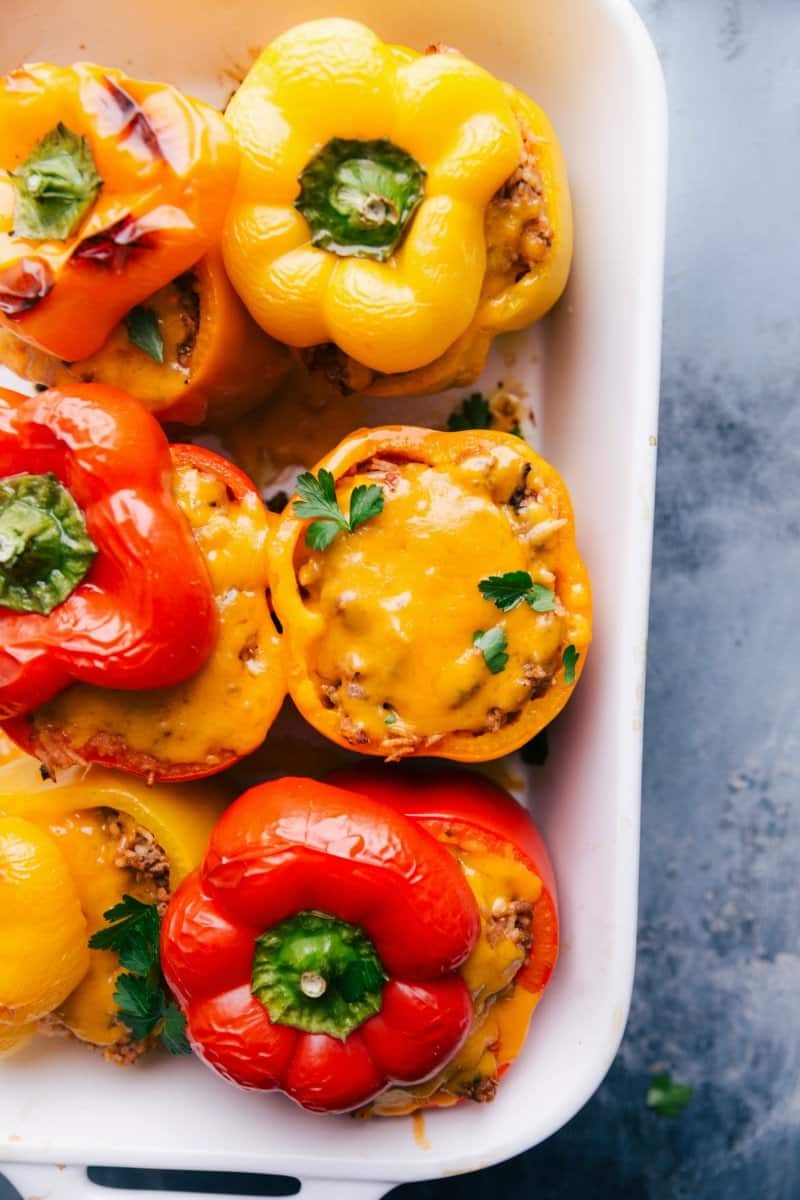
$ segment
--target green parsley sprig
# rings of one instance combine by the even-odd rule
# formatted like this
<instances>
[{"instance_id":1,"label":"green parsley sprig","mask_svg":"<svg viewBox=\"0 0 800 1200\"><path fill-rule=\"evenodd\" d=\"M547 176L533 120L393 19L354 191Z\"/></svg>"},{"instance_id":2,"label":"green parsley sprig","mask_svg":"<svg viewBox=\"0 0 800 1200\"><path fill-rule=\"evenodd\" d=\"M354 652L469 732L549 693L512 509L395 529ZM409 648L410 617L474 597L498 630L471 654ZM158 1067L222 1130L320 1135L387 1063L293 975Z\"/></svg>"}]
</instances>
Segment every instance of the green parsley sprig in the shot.
<instances>
[{"instance_id":1,"label":"green parsley sprig","mask_svg":"<svg viewBox=\"0 0 800 1200\"><path fill-rule=\"evenodd\" d=\"M576 668L580 655L573 644L569 644L563 652L562 659L564 670L564 680L565 684L570 685L574 684L576 676Z\"/></svg>"},{"instance_id":2,"label":"green parsley sprig","mask_svg":"<svg viewBox=\"0 0 800 1200\"><path fill-rule=\"evenodd\" d=\"M478 585L481 594L503 612L511 611L524 601L535 611L542 613L554 611L555 603L555 594L553 590L533 581L529 572L518 570L488 577L481 580Z\"/></svg>"},{"instance_id":3,"label":"green parsley sprig","mask_svg":"<svg viewBox=\"0 0 800 1200\"><path fill-rule=\"evenodd\" d=\"M480 630L473 635L473 643L483 656L486 665L492 674L498 674L504 669L508 661L509 656L507 652L507 639L501 626L495 626L487 632Z\"/></svg>"},{"instance_id":4,"label":"green parsley sprig","mask_svg":"<svg viewBox=\"0 0 800 1200\"><path fill-rule=\"evenodd\" d=\"M158 317L154 310L144 306L135 306L128 314L125 320L129 340L157 363L162 365L164 361L164 341L160 329Z\"/></svg>"},{"instance_id":5,"label":"green parsley sprig","mask_svg":"<svg viewBox=\"0 0 800 1200\"><path fill-rule=\"evenodd\" d=\"M297 491L301 499L293 503L294 514L299 517L312 520L306 531L306 543L312 550L324 551L341 532L353 532L359 525L384 511L384 489L378 485L358 485L351 494L349 516L345 516L338 503L333 475L323 468L316 477L310 472L303 472L297 479Z\"/></svg>"},{"instance_id":6,"label":"green parsley sprig","mask_svg":"<svg viewBox=\"0 0 800 1200\"><path fill-rule=\"evenodd\" d=\"M459 408L453 411L447 419L447 429L452 432L457 432L475 429L488 429L492 427L492 415L489 402L479 391L464 398Z\"/></svg>"},{"instance_id":7,"label":"green parsley sprig","mask_svg":"<svg viewBox=\"0 0 800 1200\"><path fill-rule=\"evenodd\" d=\"M694 1091L690 1086L673 1082L668 1072L664 1072L653 1077L646 1095L646 1106L665 1119L678 1119L693 1098Z\"/></svg>"},{"instance_id":8,"label":"green parsley sprig","mask_svg":"<svg viewBox=\"0 0 800 1200\"><path fill-rule=\"evenodd\" d=\"M185 1019L174 1001L168 1000L161 972L159 951L160 919L156 906L144 903L126 893L120 902L103 914L109 924L92 935L89 940L89 948L115 951L124 970L117 978L114 1000L118 1008L118 1018L138 1041L158 1033L165 1048L172 1054L179 1055L191 1052L185 1033Z\"/></svg>"}]
</instances>

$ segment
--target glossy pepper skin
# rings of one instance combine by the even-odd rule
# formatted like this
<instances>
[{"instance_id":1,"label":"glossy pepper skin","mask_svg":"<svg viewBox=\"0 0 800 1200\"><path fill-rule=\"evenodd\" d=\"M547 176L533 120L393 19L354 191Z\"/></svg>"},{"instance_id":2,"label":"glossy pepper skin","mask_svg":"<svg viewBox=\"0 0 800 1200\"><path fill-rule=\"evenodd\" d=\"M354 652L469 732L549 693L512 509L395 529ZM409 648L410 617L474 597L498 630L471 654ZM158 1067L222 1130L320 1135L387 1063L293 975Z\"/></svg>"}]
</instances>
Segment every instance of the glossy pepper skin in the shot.
<instances>
[{"instance_id":1,"label":"glossy pepper skin","mask_svg":"<svg viewBox=\"0 0 800 1200\"><path fill-rule=\"evenodd\" d=\"M481 375L495 336L524 328L543 317L559 299L567 285L573 254L573 215L566 166L557 135L545 112L528 96L507 84L503 87L524 136L526 153L532 161L536 177L532 195L524 173L516 171L508 185L495 196L486 211L484 229L489 258L477 308L467 330L437 358L413 371L395 374L377 375L359 385L369 394L377 396L424 394L470 385Z\"/></svg>"},{"instance_id":2,"label":"glossy pepper skin","mask_svg":"<svg viewBox=\"0 0 800 1200\"><path fill-rule=\"evenodd\" d=\"M82 763L98 763L154 780L174 782L201 778L220 772L261 745L282 704L286 690L279 635L272 620L268 594L268 546L277 519L267 511L253 483L231 463L204 447L172 444L172 494L207 571L217 613L217 632L212 652L194 675L179 684L133 692L83 684L71 687L34 712L6 723L6 730L18 744L43 761L54 772ZM169 565L169 571L180 572L180 562Z\"/></svg>"},{"instance_id":3,"label":"glossy pepper skin","mask_svg":"<svg viewBox=\"0 0 800 1200\"><path fill-rule=\"evenodd\" d=\"M198 261L217 242L238 165L236 147L220 115L208 105L188 97L169 85L129 79L118 71L87 63L65 67L39 63L18 68L0 80L0 169L18 173L47 136L58 132L86 139L94 173L101 183L90 206L71 226L50 237L46 228L31 237L14 233L22 213L13 175L7 174L0 184L0 323L47 352L72 363L96 352L126 312Z\"/></svg>"},{"instance_id":4,"label":"glossy pepper skin","mask_svg":"<svg viewBox=\"0 0 800 1200\"><path fill-rule=\"evenodd\" d=\"M507 614L480 600L479 581L497 571L498 531L508 538L508 525L488 523L504 508L499 499L470 526L474 495L467 491L451 506L436 487L399 530L391 521L392 484L386 483L384 511L350 535L343 534L322 555L311 555L305 542L309 521L296 516L291 502L282 514L272 549L273 599L282 624L289 692L303 716L325 737L357 753L395 759L414 756L439 757L464 762L487 762L519 749L556 716L570 698L585 663L591 637L592 600L588 574L576 546L573 511L567 487L557 472L519 437L495 431L440 432L406 425L356 430L313 468L330 472L339 486L376 481L368 463L415 464L440 474L469 469L476 479L485 468L507 507L530 486L543 501L544 515L552 528L547 543L561 629L553 658L552 675L544 690L525 692L513 721L471 729L428 730L432 737L415 737L415 712L439 696L445 671L450 671L456 658L439 661L440 649L447 641L435 619L450 606L452 627L462 620L461 609L470 603L474 618L464 633L463 648L468 653L472 631L510 624L525 615L534 636L533 615L522 606ZM404 673L407 711L400 710L392 724L392 679L387 693L369 697L371 707L356 730L343 726L340 709L331 702L330 682L357 660L359 688L368 692L392 651ZM331 638L344 625L349 642L340 661L320 667ZM419 562L425 554L432 565L401 589L391 572ZM338 596L326 591L326 574L332 564L347 581ZM568 682L562 655L571 644L578 655L573 682ZM304 569L309 560L318 577L319 600L311 597ZM509 630L509 650L527 651L525 630L518 636ZM356 595L354 576L364 562L370 577ZM475 664L478 681L505 680L507 675L488 676L479 659ZM345 600L354 604L353 628L347 628L347 612L337 615ZM411 610L422 615L398 634L395 628ZM514 536L513 550L526 546L527 527ZM353 547L351 564L340 565L349 545ZM462 689L469 694L473 679L469 676ZM456 572L463 591L453 591ZM372 633L373 627L384 629L382 639ZM427 689L418 687L420 677L430 682ZM372 658L364 657L368 637ZM504 568L522 567L522 559ZM424 649L414 639L425 637Z\"/></svg>"},{"instance_id":5,"label":"glossy pepper skin","mask_svg":"<svg viewBox=\"0 0 800 1200\"><path fill-rule=\"evenodd\" d=\"M453 851L457 858L464 852L490 856L490 860L517 862L542 883L531 910L531 943L524 961L500 994L483 1006L475 995L476 1011L470 1038L455 1060L433 1081L418 1089L399 1089L396 1094L376 1103L374 1112L399 1115L419 1107L446 1107L461 1100L458 1085L471 1068L479 1070L488 1058L498 1082L523 1047L531 1017L552 976L559 952L559 924L556 881L547 848L527 812L505 791L479 773L449 768L401 768L385 769L366 765L334 772L328 781L391 807L414 820ZM475 952L461 972L473 983L484 979L484 968ZM491 889L483 895L482 923L492 911Z\"/></svg>"},{"instance_id":6,"label":"glossy pepper skin","mask_svg":"<svg viewBox=\"0 0 800 1200\"><path fill-rule=\"evenodd\" d=\"M163 422L216 426L226 425L267 399L291 365L288 350L265 334L253 321L227 278L220 251L216 248L176 280L170 282L139 306L155 315L163 342L163 362L157 361L132 341L126 317L114 328L105 344L91 357L68 364L26 342L6 327L0 327L0 360L19 376L48 387L68 385L76 381L93 381L128 391Z\"/></svg>"},{"instance_id":7,"label":"glossy pepper skin","mask_svg":"<svg viewBox=\"0 0 800 1200\"><path fill-rule=\"evenodd\" d=\"M225 793L209 785L194 785L180 789L148 785L101 769L65 771L58 781L43 780L35 760L20 757L0 768L0 1053L17 1048L35 1032L36 1022L54 1012L77 1037L94 1044L111 1046L124 1037L126 1032L114 1019L113 991L120 964L112 951L89 951L88 938L104 924L102 913L127 892L140 890L133 876L116 865L113 840L101 838L101 824L109 810L126 816L155 839L169 862L169 884L174 889L199 862L214 824L225 806Z\"/></svg>"},{"instance_id":8,"label":"glossy pepper skin","mask_svg":"<svg viewBox=\"0 0 800 1200\"><path fill-rule=\"evenodd\" d=\"M162 929L162 960L165 976L187 1018L187 1033L195 1051L227 1080L253 1090L282 1090L303 1107L319 1112L345 1111L367 1102L393 1081L409 1082L427 1078L456 1053L468 1030L472 1003L456 972L473 947L478 928L477 907L453 857L436 840L402 815L367 798L311 780L286 778L253 788L231 806L214 831L205 860L172 898ZM361 930L370 938L385 975L377 1011L341 1037L271 1021L264 1003L252 993L256 940L300 912L324 913Z\"/></svg>"},{"instance_id":9,"label":"glossy pepper skin","mask_svg":"<svg viewBox=\"0 0 800 1200\"><path fill-rule=\"evenodd\" d=\"M482 69L452 51L423 57L405 48L384 44L366 27L353 21L334 19L308 22L285 33L263 51L225 112L242 151L243 165L225 228L223 249L230 278L257 321L276 338L298 348L331 342L367 368L386 374L421 368L444 353L469 328L478 307L486 266L484 215L487 204L519 162L523 142L504 87ZM295 206L300 190L299 177L332 138L368 143L386 138L413 158L425 173L423 199L406 226L403 239L385 262L312 246L310 224Z\"/></svg>"},{"instance_id":10,"label":"glossy pepper skin","mask_svg":"<svg viewBox=\"0 0 800 1200\"><path fill-rule=\"evenodd\" d=\"M179 682L197 671L210 654L216 634L216 618L207 569L172 494L170 446L156 421L125 393L98 385L76 385L66 390L53 390L28 398L4 390L0 395L0 482L24 476L54 476L68 491L81 513L97 554L83 580L48 613L0 608L0 718L7 720L28 713L75 681L125 689L160 687Z\"/></svg>"}]
</instances>

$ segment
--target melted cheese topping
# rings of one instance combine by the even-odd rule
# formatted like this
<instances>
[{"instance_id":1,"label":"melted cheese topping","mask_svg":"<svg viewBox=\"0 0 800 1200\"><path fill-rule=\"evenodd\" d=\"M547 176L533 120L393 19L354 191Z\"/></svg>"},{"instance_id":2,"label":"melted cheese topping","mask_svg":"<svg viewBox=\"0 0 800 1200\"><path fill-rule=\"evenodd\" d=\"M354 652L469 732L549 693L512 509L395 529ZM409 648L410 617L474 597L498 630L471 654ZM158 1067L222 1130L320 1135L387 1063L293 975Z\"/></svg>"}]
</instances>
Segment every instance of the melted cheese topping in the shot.
<instances>
[{"instance_id":1,"label":"melted cheese topping","mask_svg":"<svg viewBox=\"0 0 800 1200\"><path fill-rule=\"evenodd\" d=\"M155 903L158 887L150 880L137 880L134 873L119 862L121 825L133 834L134 826L130 819L119 814L93 809L62 817L49 825L50 832L56 837L69 865L86 921L88 937L106 925L103 914L120 900L126 892L146 903ZM81 982L56 1012L63 1024L79 1038L96 1045L109 1045L127 1036L127 1031L115 1020L116 1008L113 999L116 979L120 969L117 954L106 950L90 950L89 969Z\"/></svg>"},{"instance_id":2,"label":"melted cheese topping","mask_svg":"<svg viewBox=\"0 0 800 1200\"><path fill-rule=\"evenodd\" d=\"M340 535L324 553L302 552L297 578L307 594L306 605L323 618L313 666L321 702L340 711L343 735L352 742L382 742L388 756L411 740L436 739L455 730L480 733L513 720L527 700L547 687L559 665L566 625L557 594L555 612L536 613L524 602L506 614L482 597L477 584L486 577L524 569L535 582L557 589L554 535L564 524L556 498L511 449L499 444L445 469L415 462L397 465L375 463L374 469L339 481L337 494L342 511L347 512L353 487L377 482L384 486L384 511L349 535ZM506 637L508 661L504 669L493 674L473 640L477 632L500 628Z\"/></svg>"},{"instance_id":3,"label":"melted cheese topping","mask_svg":"<svg viewBox=\"0 0 800 1200\"><path fill-rule=\"evenodd\" d=\"M141 692L117 691L85 685L74 685L36 713L37 735L46 743L49 730L79 750L98 737L122 739L128 748L167 763L199 763L212 765L227 757L245 754L260 744L283 699L283 684L278 678L279 639L271 619L266 595L268 522L259 502L250 494L239 503L231 499L222 480L193 468L175 469L175 497L189 521L208 568L220 618L218 639L209 661L191 679L174 687Z\"/></svg>"},{"instance_id":4,"label":"melted cheese topping","mask_svg":"<svg viewBox=\"0 0 800 1200\"><path fill-rule=\"evenodd\" d=\"M471 1094L481 1083L497 1081L501 1067L514 1059L524 1043L531 1015L541 995L513 985L513 979L525 961L526 949L507 938L496 939L492 933L493 907L499 902L526 900L535 905L542 893L542 881L518 860L492 854L466 843L452 848L461 865L478 905L481 921L479 937L471 954L460 971L473 997L474 1013L472 1029L460 1051L444 1069L431 1080L411 1088L394 1087L382 1094L365 1110L365 1114L398 1115L408 1113L421 1106L446 1107Z\"/></svg>"}]
</instances>

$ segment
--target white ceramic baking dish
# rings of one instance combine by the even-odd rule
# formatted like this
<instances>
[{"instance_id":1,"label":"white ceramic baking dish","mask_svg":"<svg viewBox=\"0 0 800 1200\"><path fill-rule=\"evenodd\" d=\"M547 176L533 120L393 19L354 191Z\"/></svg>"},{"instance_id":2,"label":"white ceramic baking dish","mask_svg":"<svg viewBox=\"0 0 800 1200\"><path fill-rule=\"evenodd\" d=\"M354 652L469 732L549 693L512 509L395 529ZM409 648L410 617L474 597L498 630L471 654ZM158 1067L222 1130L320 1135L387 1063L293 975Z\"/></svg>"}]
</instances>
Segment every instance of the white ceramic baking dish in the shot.
<instances>
[{"instance_id":1,"label":"white ceramic baking dish","mask_svg":"<svg viewBox=\"0 0 800 1200\"><path fill-rule=\"evenodd\" d=\"M289 23L321 15L349 15L369 22L387 39L420 46L442 39L528 91L549 111L567 152L575 205L576 257L568 292L550 319L499 347L484 382L522 388L535 415L537 444L564 474L575 501L580 545L592 573L596 606L595 640L583 681L553 732L548 764L530 772L528 799L553 855L560 888L563 940L557 973L535 1018L527 1046L490 1106L469 1105L425 1116L424 1137L408 1118L365 1122L307 1116L280 1096L259 1098L232 1090L195 1061L156 1057L124 1075L75 1045L43 1042L0 1065L0 1160L23 1194L78 1199L95 1192L79 1165L90 1164L283 1173L304 1179L303 1196L378 1197L395 1182L472 1171L532 1147L570 1119L598 1087L619 1045L629 1004L635 955L642 715L657 424L666 156L666 104L660 67L650 41L628 0L409 0L299 0L289 8L251 0L3 0L0 70L37 59L102 61L148 77L168 79L221 105L257 48ZM422 402L405 409L419 419L442 410ZM59 1172L37 1164L77 1164Z\"/></svg>"}]
</instances>

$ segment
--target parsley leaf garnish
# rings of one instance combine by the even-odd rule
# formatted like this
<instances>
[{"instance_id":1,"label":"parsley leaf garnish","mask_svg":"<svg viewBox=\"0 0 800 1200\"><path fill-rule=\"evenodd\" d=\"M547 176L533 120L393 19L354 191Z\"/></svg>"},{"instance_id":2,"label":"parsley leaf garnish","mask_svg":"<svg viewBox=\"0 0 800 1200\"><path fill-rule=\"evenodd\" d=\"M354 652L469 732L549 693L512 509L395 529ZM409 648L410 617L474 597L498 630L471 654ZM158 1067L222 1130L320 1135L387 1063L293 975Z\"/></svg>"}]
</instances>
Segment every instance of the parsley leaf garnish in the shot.
<instances>
[{"instance_id":1,"label":"parsley leaf garnish","mask_svg":"<svg viewBox=\"0 0 800 1200\"><path fill-rule=\"evenodd\" d=\"M167 1050L174 1055L190 1054L191 1048L186 1037L185 1028L185 1017L175 1003L165 1004L163 1016L162 1042Z\"/></svg>"},{"instance_id":2,"label":"parsley leaf garnish","mask_svg":"<svg viewBox=\"0 0 800 1200\"><path fill-rule=\"evenodd\" d=\"M492 425L492 416L489 403L479 391L464 398L459 408L449 415L447 423L447 429L454 432L475 429L489 429Z\"/></svg>"},{"instance_id":3,"label":"parsley leaf garnish","mask_svg":"<svg viewBox=\"0 0 800 1200\"><path fill-rule=\"evenodd\" d=\"M580 655L576 650L574 644L569 644L565 649L563 653L562 660L564 668L564 683L571 686L575 681L576 666Z\"/></svg>"},{"instance_id":4,"label":"parsley leaf garnish","mask_svg":"<svg viewBox=\"0 0 800 1200\"><path fill-rule=\"evenodd\" d=\"M159 955L158 947L160 928L160 920L156 907L142 902L126 894L119 903L106 912L104 916L109 925L93 934L89 941L89 948L113 950L117 952L121 966L137 975L146 975L158 961Z\"/></svg>"},{"instance_id":5,"label":"parsley leaf garnish","mask_svg":"<svg viewBox=\"0 0 800 1200\"><path fill-rule=\"evenodd\" d=\"M351 494L349 516L345 517L339 506L333 475L323 467L316 478L311 472L303 472L297 479L297 491L301 498L293 503L293 509L296 516L313 520L306 532L306 543L312 550L326 550L340 532L352 532L361 524L382 512L384 505L383 488L378 485L358 485Z\"/></svg>"},{"instance_id":6,"label":"parsley leaf garnish","mask_svg":"<svg viewBox=\"0 0 800 1200\"><path fill-rule=\"evenodd\" d=\"M484 598L494 603L501 611L508 612L524 601L536 612L549 612L554 610L555 595L553 590L533 581L529 573L521 570L488 577L479 582L478 587Z\"/></svg>"},{"instance_id":7,"label":"parsley leaf garnish","mask_svg":"<svg viewBox=\"0 0 800 1200\"><path fill-rule=\"evenodd\" d=\"M391 710L384 719L384 723L388 726L395 724L398 720L398 716L395 711Z\"/></svg>"},{"instance_id":8,"label":"parsley leaf garnish","mask_svg":"<svg viewBox=\"0 0 800 1200\"><path fill-rule=\"evenodd\" d=\"M164 342L161 334L157 315L154 310L143 306L135 306L128 314L125 320L126 327L130 341L159 364L164 364Z\"/></svg>"},{"instance_id":9,"label":"parsley leaf garnish","mask_svg":"<svg viewBox=\"0 0 800 1200\"><path fill-rule=\"evenodd\" d=\"M522 761L529 765L544 766L549 753L549 746L547 729L543 729L522 747L520 752Z\"/></svg>"},{"instance_id":10,"label":"parsley leaf garnish","mask_svg":"<svg viewBox=\"0 0 800 1200\"><path fill-rule=\"evenodd\" d=\"M145 1038L153 1033L163 1016L164 1006L164 996L159 984L150 978L128 973L118 975L113 999L118 1007L118 1017L138 1041Z\"/></svg>"},{"instance_id":11,"label":"parsley leaf garnish","mask_svg":"<svg viewBox=\"0 0 800 1200\"><path fill-rule=\"evenodd\" d=\"M691 1101L694 1093L692 1088L684 1084L672 1083L669 1073L665 1072L653 1077L646 1095L646 1105L660 1116L669 1119L677 1119Z\"/></svg>"},{"instance_id":12,"label":"parsley leaf garnish","mask_svg":"<svg viewBox=\"0 0 800 1200\"><path fill-rule=\"evenodd\" d=\"M483 655L486 665L493 674L501 672L506 666L509 656L506 652L507 640L502 627L496 626L487 632L479 630L473 636L473 643Z\"/></svg>"},{"instance_id":13,"label":"parsley leaf garnish","mask_svg":"<svg viewBox=\"0 0 800 1200\"><path fill-rule=\"evenodd\" d=\"M144 903L126 893L120 902L103 914L109 926L95 932L89 939L89 948L115 951L124 970L117 978L114 999L118 1009L118 1018L138 1041L144 1039L159 1031L163 1045L172 1054L188 1053L190 1049L185 1037L183 1015L174 1003L168 1001L161 975L159 949L160 919L156 905Z\"/></svg>"}]
</instances>

